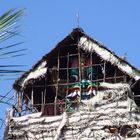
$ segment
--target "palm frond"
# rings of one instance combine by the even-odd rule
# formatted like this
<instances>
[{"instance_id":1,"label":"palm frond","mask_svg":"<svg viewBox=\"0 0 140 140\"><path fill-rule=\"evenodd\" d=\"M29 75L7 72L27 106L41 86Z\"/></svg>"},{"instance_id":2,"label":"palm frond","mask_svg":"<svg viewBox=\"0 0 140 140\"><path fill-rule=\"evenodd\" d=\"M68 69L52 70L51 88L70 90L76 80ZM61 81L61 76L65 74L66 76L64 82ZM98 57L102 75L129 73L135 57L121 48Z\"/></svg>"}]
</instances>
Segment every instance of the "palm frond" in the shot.
<instances>
[{"instance_id":1,"label":"palm frond","mask_svg":"<svg viewBox=\"0 0 140 140\"><path fill-rule=\"evenodd\" d=\"M0 69L1 67L5 68L3 67L9 67L7 68L12 67L24 67L26 65L0 65Z\"/></svg>"},{"instance_id":2,"label":"palm frond","mask_svg":"<svg viewBox=\"0 0 140 140\"><path fill-rule=\"evenodd\" d=\"M0 51L3 50L7 49L20 45L24 43L25 42L19 42L17 43L3 47L0 47Z\"/></svg>"},{"instance_id":3,"label":"palm frond","mask_svg":"<svg viewBox=\"0 0 140 140\"><path fill-rule=\"evenodd\" d=\"M0 69L0 73L22 73L26 71L18 70L8 70Z\"/></svg>"},{"instance_id":4,"label":"palm frond","mask_svg":"<svg viewBox=\"0 0 140 140\"><path fill-rule=\"evenodd\" d=\"M10 9L12 10L9 10L0 16L0 43L7 42L6 40L8 40L15 36L20 36L19 33L20 33L19 28L18 24L17 26L17 21L22 17L24 10L16 10ZM0 57L1 61L0 70L0 77L9 76L10 76L10 73L13 76L17 74L19 74L23 72L22 70L18 70L17 67L21 67L21 65L14 65L3 64L2 61L4 59L11 58L9 59L16 57L25 55L26 54L22 53L28 49L16 49L16 47L24 43L22 42L17 42L19 43L15 43L7 45L3 47L1 44L0 49Z\"/></svg>"},{"instance_id":5,"label":"palm frond","mask_svg":"<svg viewBox=\"0 0 140 140\"><path fill-rule=\"evenodd\" d=\"M16 23L22 15L23 14L23 10L19 10L15 12L15 10L10 10L8 11L1 16L0 19L0 32L8 31L10 27L11 29L13 25L16 24Z\"/></svg>"},{"instance_id":6,"label":"palm frond","mask_svg":"<svg viewBox=\"0 0 140 140\"><path fill-rule=\"evenodd\" d=\"M7 52L0 54L0 56L5 56L6 55L13 54L23 51L21 52L28 50L26 49L19 49L21 50L16 50Z\"/></svg>"},{"instance_id":7,"label":"palm frond","mask_svg":"<svg viewBox=\"0 0 140 140\"><path fill-rule=\"evenodd\" d=\"M5 59L14 58L24 56L27 54L16 54L14 55L8 56L0 57L0 59Z\"/></svg>"}]
</instances>

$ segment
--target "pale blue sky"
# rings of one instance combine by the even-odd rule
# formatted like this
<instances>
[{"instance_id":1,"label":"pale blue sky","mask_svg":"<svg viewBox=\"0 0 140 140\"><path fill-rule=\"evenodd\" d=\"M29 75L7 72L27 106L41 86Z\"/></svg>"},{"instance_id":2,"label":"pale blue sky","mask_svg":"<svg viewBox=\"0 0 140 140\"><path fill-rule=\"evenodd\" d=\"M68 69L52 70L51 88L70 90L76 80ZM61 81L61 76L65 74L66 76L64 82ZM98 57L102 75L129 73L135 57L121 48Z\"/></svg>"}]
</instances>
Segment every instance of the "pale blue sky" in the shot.
<instances>
[{"instance_id":1,"label":"pale blue sky","mask_svg":"<svg viewBox=\"0 0 140 140\"><path fill-rule=\"evenodd\" d=\"M7 10L11 8L26 8L24 16L20 22L22 31L21 33L23 37L17 39L26 42L21 46L28 49L27 56L18 59L13 61L19 64L24 64L28 66L24 68L26 70L32 67L32 65L38 61L43 55L47 53L62 39L67 35L75 28L77 27L76 17L76 13L79 13L80 17L80 27L82 27L87 34L96 39L120 56L127 52L127 58L130 63L140 69L140 15L140 0L72 0L68 1L64 0L29 0L0 0L0 14ZM0 81L1 87L0 92L4 93L9 90L11 85L13 81L7 82ZM2 107L0 115L3 116L5 108L5 106Z\"/></svg>"}]
</instances>

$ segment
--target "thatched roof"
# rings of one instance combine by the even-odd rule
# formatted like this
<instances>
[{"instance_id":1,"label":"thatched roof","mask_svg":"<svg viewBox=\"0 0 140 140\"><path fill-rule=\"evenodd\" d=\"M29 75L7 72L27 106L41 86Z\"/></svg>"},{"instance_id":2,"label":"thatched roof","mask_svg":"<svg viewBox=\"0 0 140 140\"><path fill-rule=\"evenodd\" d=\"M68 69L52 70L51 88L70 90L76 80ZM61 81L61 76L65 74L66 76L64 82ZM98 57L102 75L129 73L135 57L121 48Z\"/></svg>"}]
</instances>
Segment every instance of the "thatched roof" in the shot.
<instances>
[{"instance_id":1,"label":"thatched roof","mask_svg":"<svg viewBox=\"0 0 140 140\"><path fill-rule=\"evenodd\" d=\"M117 66L120 70L128 75L137 81L139 78L140 80L140 71L125 60L117 56L117 55L102 44L101 44L97 41L86 34L84 32L81 28L76 28L67 36L54 47L50 52L43 56L41 60L40 60L28 71L24 73L21 77L16 80L13 86L15 90L20 91L28 84L28 82L34 79L37 79L45 75L45 74L47 70L47 62L53 57L51 56L57 55L58 50L61 48L65 48L65 46L70 46L70 44L73 44L78 43L79 46L84 50L88 52L94 52L102 59L108 62L111 62L112 65ZM76 41L79 40L79 42Z\"/></svg>"},{"instance_id":2,"label":"thatched roof","mask_svg":"<svg viewBox=\"0 0 140 140\"><path fill-rule=\"evenodd\" d=\"M137 107L134 102L134 101L127 97L126 96L126 92L129 93L130 88L128 84L115 84L101 83L107 87L112 87L112 91L110 89L99 91L98 94L89 100L85 100L80 103L78 109L72 113L68 114L70 113L65 112L61 115L55 116L42 116L42 112L27 115L19 117L13 117L7 116L9 124L7 127L7 132L4 139L12 140L16 140L37 139L41 140L46 139L55 140L60 139L64 139L68 140L77 139L85 140L98 139L110 140L117 139L123 139L127 140L132 139L139 139L140 135L140 113L137 112ZM9 114L10 116L10 111Z\"/></svg>"}]
</instances>

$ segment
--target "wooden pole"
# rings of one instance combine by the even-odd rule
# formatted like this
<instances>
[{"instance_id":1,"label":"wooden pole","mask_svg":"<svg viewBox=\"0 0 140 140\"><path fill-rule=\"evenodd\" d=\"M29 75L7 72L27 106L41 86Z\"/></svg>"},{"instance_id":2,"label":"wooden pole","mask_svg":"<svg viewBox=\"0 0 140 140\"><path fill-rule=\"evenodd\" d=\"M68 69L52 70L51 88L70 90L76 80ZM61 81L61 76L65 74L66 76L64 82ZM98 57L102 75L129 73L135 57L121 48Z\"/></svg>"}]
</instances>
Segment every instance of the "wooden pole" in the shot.
<instances>
[{"instance_id":1,"label":"wooden pole","mask_svg":"<svg viewBox=\"0 0 140 140\"><path fill-rule=\"evenodd\" d=\"M104 76L103 80L105 83L106 79L106 62L104 60Z\"/></svg>"},{"instance_id":2,"label":"wooden pole","mask_svg":"<svg viewBox=\"0 0 140 140\"><path fill-rule=\"evenodd\" d=\"M22 93L18 93L18 107L19 117L21 114L22 102Z\"/></svg>"},{"instance_id":3,"label":"wooden pole","mask_svg":"<svg viewBox=\"0 0 140 140\"><path fill-rule=\"evenodd\" d=\"M116 77L117 75L117 71L115 66L115 70L114 79L114 83L118 82L117 81Z\"/></svg>"},{"instance_id":4,"label":"wooden pole","mask_svg":"<svg viewBox=\"0 0 140 140\"><path fill-rule=\"evenodd\" d=\"M79 78L80 90L80 103L81 101L81 93L82 95L81 88L81 79L82 81L81 76L81 59L80 50L80 46L78 44L78 56L79 68Z\"/></svg>"},{"instance_id":5,"label":"wooden pole","mask_svg":"<svg viewBox=\"0 0 140 140\"><path fill-rule=\"evenodd\" d=\"M91 71L91 83L93 80L93 76L92 78L93 70L93 62L92 57L92 53L90 53L90 59ZM91 99L91 95L92 95L91 93L90 97ZM93 90L92 87L91 90Z\"/></svg>"},{"instance_id":6,"label":"wooden pole","mask_svg":"<svg viewBox=\"0 0 140 140\"><path fill-rule=\"evenodd\" d=\"M57 79L56 92L55 100L54 109L54 115L56 115L57 111L57 98L58 94L59 82L59 75L60 65L60 61L59 57L60 49L58 53L57 64Z\"/></svg>"},{"instance_id":7,"label":"wooden pole","mask_svg":"<svg viewBox=\"0 0 140 140\"><path fill-rule=\"evenodd\" d=\"M42 96L41 108L41 112L44 113L44 101L43 97L44 97L43 91L42 90L42 94L41 98Z\"/></svg>"},{"instance_id":8,"label":"wooden pole","mask_svg":"<svg viewBox=\"0 0 140 140\"><path fill-rule=\"evenodd\" d=\"M46 90L47 86L46 83L47 85L46 79L46 75L45 78L45 85L44 94L44 98L43 102L44 106L44 110L45 112L46 102Z\"/></svg>"},{"instance_id":9,"label":"wooden pole","mask_svg":"<svg viewBox=\"0 0 140 140\"><path fill-rule=\"evenodd\" d=\"M127 77L125 73L124 76L123 80L126 84L127 80Z\"/></svg>"},{"instance_id":10,"label":"wooden pole","mask_svg":"<svg viewBox=\"0 0 140 140\"><path fill-rule=\"evenodd\" d=\"M66 97L67 99L68 91L69 86L68 88L69 82L69 52L67 55L67 86ZM65 109L67 109L67 105L65 100Z\"/></svg>"},{"instance_id":11,"label":"wooden pole","mask_svg":"<svg viewBox=\"0 0 140 140\"><path fill-rule=\"evenodd\" d=\"M17 106L16 107L17 99L18 92L14 92L14 98L13 102L14 108L13 106L14 112L13 117L16 115L15 112L17 109L15 109Z\"/></svg>"},{"instance_id":12,"label":"wooden pole","mask_svg":"<svg viewBox=\"0 0 140 140\"><path fill-rule=\"evenodd\" d=\"M32 85L31 99L31 108L33 108L34 100L34 90Z\"/></svg>"}]
</instances>

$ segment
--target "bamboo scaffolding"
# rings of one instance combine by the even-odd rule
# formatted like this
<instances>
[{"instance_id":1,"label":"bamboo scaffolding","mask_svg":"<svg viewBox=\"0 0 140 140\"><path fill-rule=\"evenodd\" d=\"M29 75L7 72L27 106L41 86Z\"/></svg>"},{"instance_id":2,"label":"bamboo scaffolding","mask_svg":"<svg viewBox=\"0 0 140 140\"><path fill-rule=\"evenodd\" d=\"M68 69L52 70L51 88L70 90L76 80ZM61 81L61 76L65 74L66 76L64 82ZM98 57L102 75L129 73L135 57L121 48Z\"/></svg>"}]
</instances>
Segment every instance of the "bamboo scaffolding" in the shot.
<instances>
[{"instance_id":1,"label":"bamboo scaffolding","mask_svg":"<svg viewBox=\"0 0 140 140\"><path fill-rule=\"evenodd\" d=\"M120 76L117 76L117 72L116 71L118 69L115 69L115 72L114 76L108 77L106 75L106 64L105 60L104 63L93 64L93 53L90 53L90 65L86 66L81 64L82 60L81 56L88 53L83 53L81 54L80 46L78 46L78 50L77 54L71 54L69 53L65 56L60 56L60 49L56 58L57 58L57 68L56 66L55 70L57 70L57 82L54 84L48 84L47 86L46 80L46 76L45 79L45 84L43 85L29 85L28 88L32 87L31 98L31 103L32 109L30 110L33 110L34 102L34 97L33 88L36 87L44 87L44 94L42 91L41 107L41 111L44 112L44 107L46 104L46 97L47 87L55 87L55 91L56 95L54 101L54 103L50 103L54 105L54 115L58 114L57 113L57 105L60 105L57 102L58 95L59 90L59 86L66 86L66 97L67 97L69 90L69 85L78 84L79 84L80 96L80 102L81 100L81 87L82 73L82 69L86 68L91 67L91 82L97 83L100 82L108 82L108 80L114 80L115 84L117 81L117 79L124 80L126 80L126 76L125 79L124 79L124 75ZM94 80L92 75L93 73L93 67L97 67L95 66L103 66L104 68L104 72L102 78L98 79L99 78L95 79ZM69 70L71 70L72 69L78 69L79 71L79 82L71 82L70 84L69 77ZM78 62L79 66L77 67L69 67L69 63L70 57L74 57L72 56L78 56ZM64 83L60 83L60 70L66 70L67 73L66 80L68 82ZM60 58L62 58L66 57L67 55L67 63L66 68L61 68L60 65ZM20 106L22 106L21 103L21 98L23 97L18 97L18 109L19 113L21 111ZM98 83L96 87L95 85L96 91L98 91L98 87L99 85ZM54 69L55 68L47 68L50 70ZM66 102L64 102L65 104L65 110L66 108ZM37 105L36 103L35 106ZM98 74L96 75L98 76ZM29 97L28 98L29 100ZM48 103L47 104L48 106Z\"/></svg>"},{"instance_id":2,"label":"bamboo scaffolding","mask_svg":"<svg viewBox=\"0 0 140 140\"><path fill-rule=\"evenodd\" d=\"M87 68L92 66L96 67L97 66L103 66L104 64L105 63L102 63L98 64L94 64L87 66L83 66L83 68ZM74 69L79 69L79 67L69 67L69 70ZM52 70L58 70L57 68L47 68L51 71ZM59 68L59 70L66 70L67 70L67 66L66 68Z\"/></svg>"},{"instance_id":3,"label":"bamboo scaffolding","mask_svg":"<svg viewBox=\"0 0 140 140\"><path fill-rule=\"evenodd\" d=\"M66 84L68 83L59 83L59 86L64 86L76 84L80 84L80 82L74 82L70 83ZM92 82L102 82L105 80L102 78L100 79L99 79L91 81ZM53 87L58 85L56 84L49 84L51 85L47 85L46 87ZM106 80L113 80L114 79L114 75L113 77L106 77ZM116 76L116 79L122 79L125 77L123 76ZM34 87L44 87L46 86L44 85L34 85ZM29 86L27 87L31 87L33 86Z\"/></svg>"}]
</instances>

